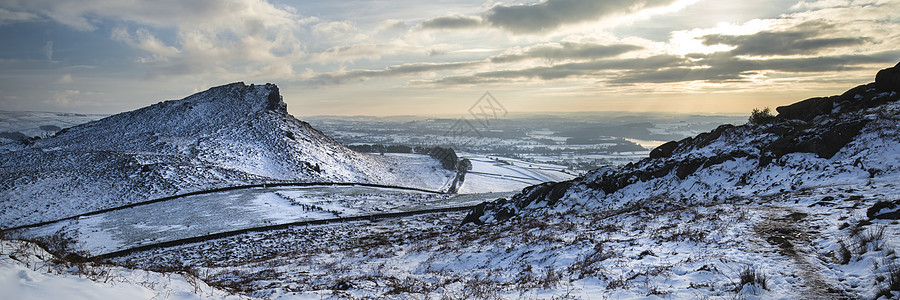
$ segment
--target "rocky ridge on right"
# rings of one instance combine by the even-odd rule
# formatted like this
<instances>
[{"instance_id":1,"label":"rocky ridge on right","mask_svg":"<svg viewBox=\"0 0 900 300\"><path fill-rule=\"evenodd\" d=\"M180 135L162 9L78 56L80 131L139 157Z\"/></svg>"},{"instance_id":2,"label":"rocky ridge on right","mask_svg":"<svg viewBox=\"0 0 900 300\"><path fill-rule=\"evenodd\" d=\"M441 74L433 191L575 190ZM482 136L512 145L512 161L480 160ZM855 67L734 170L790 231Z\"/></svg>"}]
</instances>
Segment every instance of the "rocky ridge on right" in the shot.
<instances>
[{"instance_id":1,"label":"rocky ridge on right","mask_svg":"<svg viewBox=\"0 0 900 300\"><path fill-rule=\"evenodd\" d=\"M777 108L778 115L743 125L722 125L712 131L677 141L668 142L651 151L649 158L619 167L602 167L570 181L546 183L529 187L509 199L500 199L479 205L465 218L464 223L484 224L502 221L523 213L527 214L553 208L581 206L598 209L616 209L652 198L664 198L683 205L700 202L710 203L739 197L790 191L833 183L852 181L878 180L900 172L900 136L897 131L900 126L900 104L900 63L877 73L875 82L855 87L840 95L813 98Z\"/></svg>"}]
</instances>

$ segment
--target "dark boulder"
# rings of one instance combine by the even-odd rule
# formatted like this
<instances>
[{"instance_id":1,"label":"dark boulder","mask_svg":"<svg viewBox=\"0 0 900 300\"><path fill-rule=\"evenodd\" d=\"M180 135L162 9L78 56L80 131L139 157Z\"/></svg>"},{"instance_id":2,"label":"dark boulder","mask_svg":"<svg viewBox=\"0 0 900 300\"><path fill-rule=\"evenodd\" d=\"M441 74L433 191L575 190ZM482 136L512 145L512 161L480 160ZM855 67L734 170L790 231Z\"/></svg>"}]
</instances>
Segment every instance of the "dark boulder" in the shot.
<instances>
[{"instance_id":1,"label":"dark boulder","mask_svg":"<svg viewBox=\"0 0 900 300\"><path fill-rule=\"evenodd\" d=\"M698 170L705 163L701 160L688 160L690 161L681 162L678 166L676 170L676 175L679 179L683 180Z\"/></svg>"},{"instance_id":2,"label":"dark boulder","mask_svg":"<svg viewBox=\"0 0 900 300\"><path fill-rule=\"evenodd\" d=\"M479 218L484 215L485 211L485 207L490 204L490 205L494 205L502 200L504 201L506 200L502 198L492 202L483 202L477 205L466 215L462 221L462 225L463 224L473 223L477 225L482 225L483 223Z\"/></svg>"},{"instance_id":3,"label":"dark boulder","mask_svg":"<svg viewBox=\"0 0 900 300\"><path fill-rule=\"evenodd\" d=\"M461 224L473 223L477 225L481 225L485 224L481 219L481 217L488 213L492 214L496 219L501 221L509 219L515 215L515 212L505 204L511 202L505 198L501 198L491 202L484 202L477 205L464 218Z\"/></svg>"},{"instance_id":4,"label":"dark boulder","mask_svg":"<svg viewBox=\"0 0 900 300\"><path fill-rule=\"evenodd\" d=\"M18 142L22 142L26 141L30 138L24 134L20 132L0 132L0 138L4 138L12 140Z\"/></svg>"},{"instance_id":5,"label":"dark boulder","mask_svg":"<svg viewBox=\"0 0 900 300\"><path fill-rule=\"evenodd\" d=\"M793 121L791 122L780 122L773 125L763 130L763 132L773 134L777 136L784 136L796 133L799 130L805 127L805 122L799 121Z\"/></svg>"},{"instance_id":6,"label":"dark boulder","mask_svg":"<svg viewBox=\"0 0 900 300\"><path fill-rule=\"evenodd\" d=\"M480 218L487 213L491 213L496 221L504 221L516 215L516 211L538 202L545 202L544 206L551 207L555 205L566 193L572 185L572 181L566 181L564 182L549 182L533 186L527 187L520 193L515 195L509 200L504 198L491 202L485 202L478 205L464 217L462 224L473 223L479 225L483 224Z\"/></svg>"},{"instance_id":7,"label":"dark boulder","mask_svg":"<svg viewBox=\"0 0 900 300\"><path fill-rule=\"evenodd\" d=\"M900 63L899 63L893 67L881 70L877 74L875 80L875 85L879 90L886 91L891 91L900 92Z\"/></svg>"},{"instance_id":8,"label":"dark boulder","mask_svg":"<svg viewBox=\"0 0 900 300\"><path fill-rule=\"evenodd\" d=\"M667 157L671 156L673 152L678 146L678 142L674 141L670 141L659 146L655 148L650 152L649 156L651 159L656 158L660 158Z\"/></svg>"},{"instance_id":9,"label":"dark boulder","mask_svg":"<svg viewBox=\"0 0 900 300\"><path fill-rule=\"evenodd\" d=\"M712 131L706 133L702 133L693 138L692 141L695 150L707 146L717 139L725 132L730 129L734 128L734 126L730 124L724 124L719 126Z\"/></svg>"},{"instance_id":10,"label":"dark boulder","mask_svg":"<svg viewBox=\"0 0 900 300\"><path fill-rule=\"evenodd\" d=\"M817 97L808 99L792 104L785 106L780 106L775 109L778 113L777 119L782 120L796 119L798 120L811 121L816 117L821 115L828 114L832 111L834 102L834 97Z\"/></svg>"},{"instance_id":11,"label":"dark boulder","mask_svg":"<svg viewBox=\"0 0 900 300\"><path fill-rule=\"evenodd\" d=\"M548 206L554 205L565 193L571 185L571 182L550 182L525 188L522 193L513 198L517 200L517 207L522 208L539 201L546 201Z\"/></svg>"},{"instance_id":12,"label":"dark boulder","mask_svg":"<svg viewBox=\"0 0 900 300\"><path fill-rule=\"evenodd\" d=\"M819 136L821 139L815 140L813 145L810 145L810 152L815 153L820 157L828 159L834 156L837 152L858 135L867 122L861 120L859 121L854 121L837 124L828 131Z\"/></svg>"},{"instance_id":13,"label":"dark boulder","mask_svg":"<svg viewBox=\"0 0 900 300\"><path fill-rule=\"evenodd\" d=\"M812 98L788 105L777 107L778 117L779 120L787 120L792 119L810 121L818 116L830 114L836 111L849 110L855 110L882 104L888 101L897 100L892 97L880 97L876 99L875 94L883 92L900 92L900 62L893 67L880 70L876 75L874 83L859 86L849 90L841 95L837 96ZM857 101L861 99L868 99L868 101Z\"/></svg>"},{"instance_id":14,"label":"dark boulder","mask_svg":"<svg viewBox=\"0 0 900 300\"><path fill-rule=\"evenodd\" d=\"M900 200L896 200L892 202L880 201L876 203L871 207L867 211L867 217L870 219L900 219L900 211L897 210Z\"/></svg>"},{"instance_id":15,"label":"dark boulder","mask_svg":"<svg viewBox=\"0 0 900 300\"><path fill-rule=\"evenodd\" d=\"M594 171L596 172L603 172L592 180L585 183L588 188L600 190L607 194L612 193L639 180L644 180L644 172L639 170L635 170L624 172L617 171L611 168L604 168Z\"/></svg>"},{"instance_id":16,"label":"dark boulder","mask_svg":"<svg viewBox=\"0 0 900 300\"><path fill-rule=\"evenodd\" d=\"M814 153L822 158L829 159L834 156L837 152L858 135L861 130L868 122L864 120L856 120L828 125L814 130L797 130L792 134L786 135L773 142L763 149L763 153L771 154L772 158L777 158L790 153Z\"/></svg>"}]
</instances>

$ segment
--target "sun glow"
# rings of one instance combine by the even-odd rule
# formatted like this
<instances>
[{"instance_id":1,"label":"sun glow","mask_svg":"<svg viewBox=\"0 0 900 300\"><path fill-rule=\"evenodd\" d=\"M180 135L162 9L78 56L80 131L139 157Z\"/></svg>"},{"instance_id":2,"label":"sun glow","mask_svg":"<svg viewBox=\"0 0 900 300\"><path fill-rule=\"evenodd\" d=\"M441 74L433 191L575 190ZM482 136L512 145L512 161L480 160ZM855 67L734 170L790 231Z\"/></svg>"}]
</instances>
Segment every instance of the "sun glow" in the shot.
<instances>
[{"instance_id":1,"label":"sun glow","mask_svg":"<svg viewBox=\"0 0 900 300\"><path fill-rule=\"evenodd\" d=\"M765 20L755 19L742 24L734 24L726 22L721 22L712 28L701 28L689 30L673 31L667 47L668 52L673 54L684 55L695 53L706 54L731 50L736 47L733 46L718 44L708 45L704 44L702 37L710 35L747 35L756 33L773 28L772 20Z\"/></svg>"}]
</instances>

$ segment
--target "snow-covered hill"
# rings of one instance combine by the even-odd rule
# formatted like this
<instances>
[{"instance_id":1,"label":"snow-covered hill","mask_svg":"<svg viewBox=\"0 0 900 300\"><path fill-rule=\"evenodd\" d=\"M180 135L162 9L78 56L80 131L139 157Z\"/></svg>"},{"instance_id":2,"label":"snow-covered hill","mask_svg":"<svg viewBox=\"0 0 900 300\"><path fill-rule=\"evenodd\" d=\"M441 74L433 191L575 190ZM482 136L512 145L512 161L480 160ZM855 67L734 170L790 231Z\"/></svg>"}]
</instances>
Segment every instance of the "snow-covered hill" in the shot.
<instances>
[{"instance_id":1,"label":"snow-covered hill","mask_svg":"<svg viewBox=\"0 0 900 300\"><path fill-rule=\"evenodd\" d=\"M504 220L519 214L539 213L549 208L557 211L569 209L608 210L620 209L660 197L674 200L681 205L721 203L739 198L801 191L819 187L895 181L900 178L900 100L900 64L894 67L880 71L875 82L851 89L839 96L814 98L778 108L779 115L770 119L739 126L723 125L710 132L664 144L653 150L649 158L617 168L610 167L597 169L571 181L541 184L527 188L510 199L502 199L482 205L467 217L467 222L488 223Z\"/></svg>"},{"instance_id":2,"label":"snow-covered hill","mask_svg":"<svg viewBox=\"0 0 900 300\"><path fill-rule=\"evenodd\" d=\"M53 137L37 140L0 155L0 226L7 227L55 219L85 212L198 190L242 184L280 181L376 183L430 189L439 189L451 174L436 162L411 162L410 159L363 154L352 151L287 113L285 104L276 85L246 85L242 83L232 83L195 94L180 100L167 101L62 130Z\"/></svg>"}]
</instances>

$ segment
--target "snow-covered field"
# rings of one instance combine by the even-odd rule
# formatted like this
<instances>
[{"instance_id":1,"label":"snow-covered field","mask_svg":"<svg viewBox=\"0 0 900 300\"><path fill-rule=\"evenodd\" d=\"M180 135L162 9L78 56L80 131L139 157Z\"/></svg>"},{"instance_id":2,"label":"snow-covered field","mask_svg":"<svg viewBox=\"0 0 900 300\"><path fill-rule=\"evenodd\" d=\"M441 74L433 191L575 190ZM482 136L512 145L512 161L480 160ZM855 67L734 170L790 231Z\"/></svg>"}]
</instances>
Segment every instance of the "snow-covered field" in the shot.
<instances>
[{"instance_id":1,"label":"snow-covered field","mask_svg":"<svg viewBox=\"0 0 900 300\"><path fill-rule=\"evenodd\" d=\"M573 178L578 174L573 174L564 166L542 163L534 163L510 158L473 154L474 153L459 152L459 157L470 159L473 169L466 174L464 182L458 192L463 194L470 193L499 192L518 191L525 187L532 185L550 181L565 181Z\"/></svg>"},{"instance_id":2,"label":"snow-covered field","mask_svg":"<svg viewBox=\"0 0 900 300\"><path fill-rule=\"evenodd\" d=\"M644 204L615 210L562 210L535 217L524 217L492 226L459 225L464 214L442 213L392 220L312 226L241 235L215 241L144 252L117 259L116 262L159 270L181 265L196 268L208 282L259 297L284 299L317 297L484 298L649 298L775 299L872 298L894 269L900 235L895 220L868 220L866 212L876 201L900 199L900 187L894 180L861 185L853 184L739 199L720 204L685 206L666 198L648 199ZM766 277L764 289L761 283L741 283L740 273L750 269ZM848 261L843 261L842 242L850 252Z\"/></svg>"},{"instance_id":3,"label":"snow-covered field","mask_svg":"<svg viewBox=\"0 0 900 300\"><path fill-rule=\"evenodd\" d=\"M102 114L89 114L50 112L22 111L0 111L0 132L19 132L28 137L42 137L55 134L58 130L101 119L109 115Z\"/></svg>"},{"instance_id":4,"label":"snow-covered field","mask_svg":"<svg viewBox=\"0 0 900 300\"><path fill-rule=\"evenodd\" d=\"M305 221L357 216L389 212L397 212L450 207L471 206L503 196L510 196L510 193L496 193L461 195L451 195L399 189L358 186L308 186L302 187L256 188L195 195L68 220L37 227L8 232L11 236L19 236L30 239L51 237L59 234L75 239L76 243L71 246L73 250L86 252L91 255L98 255L139 246L236 230Z\"/></svg>"},{"instance_id":5,"label":"snow-covered field","mask_svg":"<svg viewBox=\"0 0 900 300\"><path fill-rule=\"evenodd\" d=\"M669 140L676 140L708 131L722 124L744 124L747 120L746 116L708 116L677 114L636 114L624 112L598 112L531 114L518 114L511 111L510 116L491 120L489 128L476 127L474 132L457 132L452 130L461 119L455 118L434 118L407 116L399 117L347 117L313 116L303 118L318 129L346 145L399 145L428 147L439 145L457 150L483 155L513 157L535 163L547 163L567 166L576 172L584 171L607 165L622 165L645 158L649 150Z\"/></svg>"}]
</instances>

